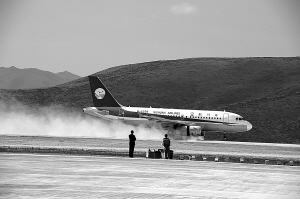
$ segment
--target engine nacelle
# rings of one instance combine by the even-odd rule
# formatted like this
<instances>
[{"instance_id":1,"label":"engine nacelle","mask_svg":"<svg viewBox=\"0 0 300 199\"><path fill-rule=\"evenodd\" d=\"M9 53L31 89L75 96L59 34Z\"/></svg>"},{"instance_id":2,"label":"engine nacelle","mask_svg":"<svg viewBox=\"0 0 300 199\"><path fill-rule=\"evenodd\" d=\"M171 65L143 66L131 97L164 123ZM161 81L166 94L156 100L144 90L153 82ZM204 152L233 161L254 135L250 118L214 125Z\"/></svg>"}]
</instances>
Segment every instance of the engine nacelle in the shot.
<instances>
[{"instance_id":1,"label":"engine nacelle","mask_svg":"<svg viewBox=\"0 0 300 199\"><path fill-rule=\"evenodd\" d=\"M190 126L190 136L204 136L202 134L201 127L199 126Z\"/></svg>"},{"instance_id":2,"label":"engine nacelle","mask_svg":"<svg viewBox=\"0 0 300 199\"><path fill-rule=\"evenodd\" d=\"M174 128L170 128L166 129L169 135L175 139L180 139L178 140L184 139L184 140L188 139L199 140L204 140L204 136L202 135L201 128L200 126L188 126L190 127L184 126L177 126Z\"/></svg>"}]
</instances>

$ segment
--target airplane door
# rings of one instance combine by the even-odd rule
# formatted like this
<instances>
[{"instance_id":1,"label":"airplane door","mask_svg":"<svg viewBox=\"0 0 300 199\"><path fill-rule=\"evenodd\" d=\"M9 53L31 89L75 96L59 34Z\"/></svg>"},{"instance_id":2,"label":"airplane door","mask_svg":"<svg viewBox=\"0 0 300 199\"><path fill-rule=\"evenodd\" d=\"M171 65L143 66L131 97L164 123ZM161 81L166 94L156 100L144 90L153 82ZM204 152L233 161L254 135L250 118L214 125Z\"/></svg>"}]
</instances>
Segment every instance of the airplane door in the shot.
<instances>
[{"instance_id":1,"label":"airplane door","mask_svg":"<svg viewBox=\"0 0 300 199\"><path fill-rule=\"evenodd\" d=\"M121 107L119 110L118 119L124 120L124 111Z\"/></svg>"},{"instance_id":2,"label":"airplane door","mask_svg":"<svg viewBox=\"0 0 300 199\"><path fill-rule=\"evenodd\" d=\"M223 122L225 123L229 123L229 114L228 113L224 113L223 116Z\"/></svg>"}]
</instances>

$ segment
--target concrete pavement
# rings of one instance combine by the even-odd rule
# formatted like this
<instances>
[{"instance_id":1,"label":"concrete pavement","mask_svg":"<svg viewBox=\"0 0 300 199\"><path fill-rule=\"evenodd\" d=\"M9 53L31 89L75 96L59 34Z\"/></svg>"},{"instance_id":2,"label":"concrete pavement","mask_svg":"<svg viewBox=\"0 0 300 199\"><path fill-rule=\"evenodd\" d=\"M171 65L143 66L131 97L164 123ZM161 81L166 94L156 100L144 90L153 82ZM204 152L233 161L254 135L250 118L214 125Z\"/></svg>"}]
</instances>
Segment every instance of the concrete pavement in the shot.
<instances>
[{"instance_id":1,"label":"concrete pavement","mask_svg":"<svg viewBox=\"0 0 300 199\"><path fill-rule=\"evenodd\" d=\"M248 164L217 162L189 161L181 161L158 159L107 157L91 156L42 155L28 154L10 154L0 153L0 199L13 198L134 198L244 198L280 198L287 199L300 198L300 167L288 167L280 165Z\"/></svg>"},{"instance_id":2,"label":"concrete pavement","mask_svg":"<svg viewBox=\"0 0 300 199\"><path fill-rule=\"evenodd\" d=\"M238 162L242 159L244 163L267 164L274 164L295 165L300 166L300 144L294 144L263 143L218 141L202 141L198 142L188 141L183 141L171 140L171 148L174 152L174 159L184 159L189 158L186 156L195 156L195 159L202 161L204 158L208 161L215 161L215 158L222 162ZM127 157L128 155L128 140L124 139L83 138L59 137L31 136L18 136L0 135L0 152L23 153L63 154L86 155L120 156ZM136 140L135 156L145 157L149 148L154 149L162 148L161 144L161 140Z\"/></svg>"}]
</instances>

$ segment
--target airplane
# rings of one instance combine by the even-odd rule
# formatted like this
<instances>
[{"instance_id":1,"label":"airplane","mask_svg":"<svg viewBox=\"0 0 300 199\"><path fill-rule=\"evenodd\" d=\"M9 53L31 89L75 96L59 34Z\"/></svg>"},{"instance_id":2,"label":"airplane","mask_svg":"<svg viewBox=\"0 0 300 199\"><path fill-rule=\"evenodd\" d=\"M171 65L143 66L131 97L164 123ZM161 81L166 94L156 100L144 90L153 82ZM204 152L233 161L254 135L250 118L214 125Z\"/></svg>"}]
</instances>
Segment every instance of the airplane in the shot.
<instances>
[{"instance_id":1,"label":"airplane","mask_svg":"<svg viewBox=\"0 0 300 199\"><path fill-rule=\"evenodd\" d=\"M176 139L187 139L192 137L197 140L204 140L204 132L223 132L225 139L227 133L245 132L251 130L253 124L243 119L243 117L235 113L224 111L197 110L177 109L166 108L138 107L123 106L117 101L102 82L98 76L88 76L92 95L94 107L83 108L83 111L87 114L101 118L110 121L116 121L135 126L142 125L146 127L153 127L158 126L167 131L169 135Z\"/></svg>"}]
</instances>

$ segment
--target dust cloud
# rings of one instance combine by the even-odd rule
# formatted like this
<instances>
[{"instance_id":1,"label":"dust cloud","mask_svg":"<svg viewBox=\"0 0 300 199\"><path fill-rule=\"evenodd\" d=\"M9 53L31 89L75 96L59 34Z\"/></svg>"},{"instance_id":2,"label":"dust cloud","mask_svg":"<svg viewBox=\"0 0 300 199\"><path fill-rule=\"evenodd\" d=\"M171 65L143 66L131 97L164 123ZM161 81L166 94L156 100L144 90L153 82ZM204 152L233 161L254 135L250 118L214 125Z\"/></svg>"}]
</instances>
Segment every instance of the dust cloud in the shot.
<instances>
[{"instance_id":1,"label":"dust cloud","mask_svg":"<svg viewBox=\"0 0 300 199\"><path fill-rule=\"evenodd\" d=\"M154 128L150 128L131 126L116 122L108 122L92 116L76 111L72 111L60 106L55 106L32 108L19 103L9 104L0 101L0 135L11 135L34 136L76 137L97 138L128 139L131 130L134 130L136 137L140 140L159 140L164 136L164 131Z\"/></svg>"}]
</instances>

